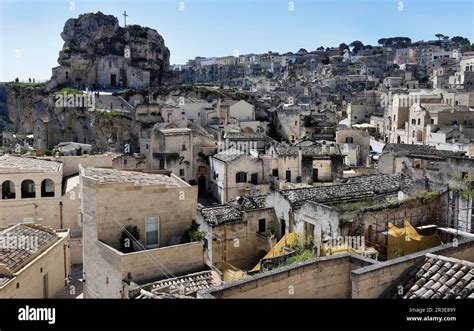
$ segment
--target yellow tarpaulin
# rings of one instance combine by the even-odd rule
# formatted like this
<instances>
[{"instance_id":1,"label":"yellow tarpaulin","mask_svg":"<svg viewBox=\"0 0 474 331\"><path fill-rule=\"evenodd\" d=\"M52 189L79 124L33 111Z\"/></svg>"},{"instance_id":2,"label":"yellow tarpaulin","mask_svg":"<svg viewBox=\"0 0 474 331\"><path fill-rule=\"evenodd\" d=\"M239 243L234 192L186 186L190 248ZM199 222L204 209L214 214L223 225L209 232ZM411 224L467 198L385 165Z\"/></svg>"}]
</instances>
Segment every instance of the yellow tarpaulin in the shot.
<instances>
[{"instance_id":1,"label":"yellow tarpaulin","mask_svg":"<svg viewBox=\"0 0 474 331\"><path fill-rule=\"evenodd\" d=\"M437 233L427 236L419 235L416 229L412 226L408 220L404 220L404 228L397 228L393 223L389 222L388 227L387 259L391 259L410 254L436 246L441 244L441 241Z\"/></svg>"},{"instance_id":2,"label":"yellow tarpaulin","mask_svg":"<svg viewBox=\"0 0 474 331\"><path fill-rule=\"evenodd\" d=\"M262 260L268 259L274 257L280 256L288 254L289 253L282 248L287 247L288 247L294 244L298 239L298 237L296 233L289 233L284 236L281 239L263 258ZM261 260L260 261L251 271L258 271L260 270Z\"/></svg>"},{"instance_id":3,"label":"yellow tarpaulin","mask_svg":"<svg viewBox=\"0 0 474 331\"><path fill-rule=\"evenodd\" d=\"M364 255L364 252L369 252L374 253L378 256L378 252L375 248L371 247L365 247L362 249L356 249L354 248L349 245L343 245L332 247L331 247L326 244L321 244L321 256L328 256L340 254L345 253L352 253L362 255Z\"/></svg>"},{"instance_id":4,"label":"yellow tarpaulin","mask_svg":"<svg viewBox=\"0 0 474 331\"><path fill-rule=\"evenodd\" d=\"M223 280L226 282L233 281L241 279L247 277L247 273L238 268L226 262L222 262L222 264Z\"/></svg>"}]
</instances>

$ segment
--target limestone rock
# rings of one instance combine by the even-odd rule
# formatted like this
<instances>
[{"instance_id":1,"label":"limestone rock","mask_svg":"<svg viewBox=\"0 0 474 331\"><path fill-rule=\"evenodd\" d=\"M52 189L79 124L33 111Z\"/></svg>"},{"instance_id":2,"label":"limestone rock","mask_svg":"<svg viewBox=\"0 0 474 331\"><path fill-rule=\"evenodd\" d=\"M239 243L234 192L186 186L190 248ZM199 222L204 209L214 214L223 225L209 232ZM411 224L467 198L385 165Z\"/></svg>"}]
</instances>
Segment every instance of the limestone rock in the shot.
<instances>
[{"instance_id":1,"label":"limestone rock","mask_svg":"<svg viewBox=\"0 0 474 331\"><path fill-rule=\"evenodd\" d=\"M66 22L61 36L64 41L63 47L59 54L58 62L60 66L53 69L51 88L61 85L71 86L81 88L85 86L126 87L134 87L141 88L160 85L164 75L168 70L170 53L165 44L163 37L154 29L137 25L129 25L121 28L116 17L99 12L83 14L76 18L71 18Z\"/></svg>"}]
</instances>

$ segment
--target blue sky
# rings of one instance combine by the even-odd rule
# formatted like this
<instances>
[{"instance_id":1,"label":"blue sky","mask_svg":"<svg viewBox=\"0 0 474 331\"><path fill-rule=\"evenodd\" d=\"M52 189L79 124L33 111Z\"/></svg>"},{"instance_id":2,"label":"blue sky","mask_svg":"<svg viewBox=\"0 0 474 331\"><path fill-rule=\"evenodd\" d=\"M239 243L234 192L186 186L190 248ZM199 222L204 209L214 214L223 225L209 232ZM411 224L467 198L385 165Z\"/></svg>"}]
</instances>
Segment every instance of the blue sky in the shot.
<instances>
[{"instance_id":1,"label":"blue sky","mask_svg":"<svg viewBox=\"0 0 474 331\"><path fill-rule=\"evenodd\" d=\"M17 0L0 0L0 81L9 81L17 77L23 80L33 76L37 79L48 79L51 75L51 68L57 65L57 57L63 43L60 34L66 20L82 13L99 11L119 17L121 26L124 18L120 15L125 9L129 15L126 23L147 26L155 29L163 36L171 54L171 63L181 64L196 56L219 56L250 53L260 53L268 51L296 51L302 47L312 51L320 46L336 46L343 42L349 43L358 39L367 44L376 45L379 37L404 36L417 40L435 39L433 34L442 33L449 36L462 35L474 41L474 0L293 0L294 10L289 10L289 0L184 0L184 11L179 11L180 0ZM404 10L398 10L401 2ZM71 11L71 1L75 7Z\"/></svg>"}]
</instances>

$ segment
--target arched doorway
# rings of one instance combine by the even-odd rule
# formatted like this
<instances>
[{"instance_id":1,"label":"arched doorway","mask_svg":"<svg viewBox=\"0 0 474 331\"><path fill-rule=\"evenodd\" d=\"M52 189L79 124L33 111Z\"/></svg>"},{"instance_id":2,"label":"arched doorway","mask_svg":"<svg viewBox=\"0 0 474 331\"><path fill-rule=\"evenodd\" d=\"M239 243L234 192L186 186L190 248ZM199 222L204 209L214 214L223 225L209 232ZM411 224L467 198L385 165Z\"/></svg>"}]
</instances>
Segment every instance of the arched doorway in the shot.
<instances>
[{"instance_id":1,"label":"arched doorway","mask_svg":"<svg viewBox=\"0 0 474 331\"><path fill-rule=\"evenodd\" d=\"M198 192L201 193L205 192L206 190L206 183L207 181L205 176L202 175L198 177Z\"/></svg>"},{"instance_id":2,"label":"arched doorway","mask_svg":"<svg viewBox=\"0 0 474 331\"><path fill-rule=\"evenodd\" d=\"M50 179L44 179L41 184L41 197L54 197L55 193L54 190L55 192L54 182Z\"/></svg>"},{"instance_id":3,"label":"arched doorway","mask_svg":"<svg viewBox=\"0 0 474 331\"><path fill-rule=\"evenodd\" d=\"M36 196L35 187L35 183L31 180L24 180L21 185L21 198L35 198Z\"/></svg>"},{"instance_id":4,"label":"arched doorway","mask_svg":"<svg viewBox=\"0 0 474 331\"><path fill-rule=\"evenodd\" d=\"M13 182L8 180L2 183L2 199L15 199L16 197L15 190L15 186Z\"/></svg>"}]
</instances>

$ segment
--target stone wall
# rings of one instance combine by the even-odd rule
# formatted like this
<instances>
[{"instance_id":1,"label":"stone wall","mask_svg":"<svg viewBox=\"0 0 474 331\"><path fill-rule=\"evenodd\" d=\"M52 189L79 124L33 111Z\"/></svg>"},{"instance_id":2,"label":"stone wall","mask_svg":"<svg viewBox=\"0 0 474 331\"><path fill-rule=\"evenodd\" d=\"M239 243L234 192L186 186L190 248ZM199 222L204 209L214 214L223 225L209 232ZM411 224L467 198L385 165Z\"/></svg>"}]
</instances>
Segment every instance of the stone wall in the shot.
<instances>
[{"instance_id":1,"label":"stone wall","mask_svg":"<svg viewBox=\"0 0 474 331\"><path fill-rule=\"evenodd\" d=\"M254 267L262 256L262 252L261 245L258 239L258 227L260 219L265 219L266 223L266 230L271 226L275 227L276 220L273 209L262 209L247 211L244 216L244 222L223 224L210 228L207 224L203 227L212 234L212 238L220 238L217 240L213 240L209 245L210 251L208 252L211 264L215 264L223 261L225 256L225 261L240 269L247 270ZM207 240L211 240L210 235ZM224 239L225 237L225 249L224 246Z\"/></svg>"},{"instance_id":2,"label":"stone wall","mask_svg":"<svg viewBox=\"0 0 474 331\"><path fill-rule=\"evenodd\" d=\"M350 271L363 265L367 265L371 263L369 259L348 254L344 254L335 256L324 257L294 264L255 275L233 283L223 285L214 290L207 293L201 293L201 297L212 298L293 298L350 298L351 294Z\"/></svg>"},{"instance_id":3,"label":"stone wall","mask_svg":"<svg viewBox=\"0 0 474 331\"><path fill-rule=\"evenodd\" d=\"M123 226L134 225L138 226L141 244L145 244L145 218L154 217L159 219L160 246L167 246L173 236L181 236L190 227L195 215L197 203L197 187L188 186L173 188L169 188L157 186L135 186L131 184L101 184L97 186L96 216L98 239L118 249Z\"/></svg>"},{"instance_id":4,"label":"stone wall","mask_svg":"<svg viewBox=\"0 0 474 331\"><path fill-rule=\"evenodd\" d=\"M56 228L60 228L60 205L62 190L62 168L58 171L46 172L24 171L18 170L13 172L3 171L0 175L0 185L7 181L11 181L14 185L15 193L15 199L0 199L0 209L3 211L0 214L0 226L5 226L16 223L28 222L32 222L49 226ZM26 180L30 180L34 182L35 197L29 198L22 198L22 183ZM42 197L41 187L44 180L51 180L54 184L54 197Z\"/></svg>"},{"instance_id":5,"label":"stone wall","mask_svg":"<svg viewBox=\"0 0 474 331\"><path fill-rule=\"evenodd\" d=\"M132 281L137 282L149 279L171 277L203 270L204 266L203 243L199 241L190 243L154 249L126 254L119 253L121 259L122 275L125 280L130 272Z\"/></svg>"},{"instance_id":6,"label":"stone wall","mask_svg":"<svg viewBox=\"0 0 474 331\"><path fill-rule=\"evenodd\" d=\"M112 160L117 155L110 153L108 154L93 155L71 156L63 156L56 159L63 163L63 172L64 178L79 173L79 164L85 167L112 168Z\"/></svg>"},{"instance_id":7,"label":"stone wall","mask_svg":"<svg viewBox=\"0 0 474 331\"><path fill-rule=\"evenodd\" d=\"M430 253L454 258L467 260L473 262L474 258L472 253L474 249L474 239L464 239L458 241L458 248L451 243L446 244L439 246L420 252L370 266L365 267L352 271L351 275L352 289L352 298L376 298L390 286L395 280L401 276L404 271L411 267L416 263L423 260L426 253Z\"/></svg>"},{"instance_id":8,"label":"stone wall","mask_svg":"<svg viewBox=\"0 0 474 331\"><path fill-rule=\"evenodd\" d=\"M194 272L202 270L205 268L202 242L197 242L160 248L125 254L101 242L97 242L95 254L86 255L85 271L87 270L87 278L84 295L89 298L120 298L123 290L122 280L137 282L147 282L148 280L161 279Z\"/></svg>"}]
</instances>

